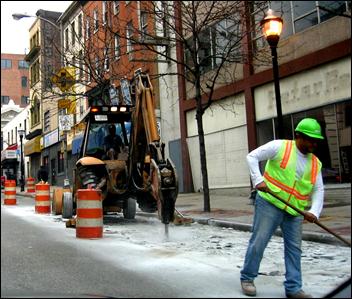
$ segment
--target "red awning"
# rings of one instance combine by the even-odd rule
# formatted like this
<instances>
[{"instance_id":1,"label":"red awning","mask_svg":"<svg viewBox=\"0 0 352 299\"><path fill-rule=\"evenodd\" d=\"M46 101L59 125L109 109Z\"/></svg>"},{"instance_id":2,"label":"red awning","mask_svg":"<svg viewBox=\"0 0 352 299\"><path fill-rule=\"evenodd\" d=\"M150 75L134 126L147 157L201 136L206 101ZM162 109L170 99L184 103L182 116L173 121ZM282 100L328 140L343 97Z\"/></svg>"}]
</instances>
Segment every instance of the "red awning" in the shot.
<instances>
[{"instance_id":1,"label":"red awning","mask_svg":"<svg viewBox=\"0 0 352 299\"><path fill-rule=\"evenodd\" d=\"M17 144L14 144L9 146L5 149L8 150L17 150Z\"/></svg>"}]
</instances>

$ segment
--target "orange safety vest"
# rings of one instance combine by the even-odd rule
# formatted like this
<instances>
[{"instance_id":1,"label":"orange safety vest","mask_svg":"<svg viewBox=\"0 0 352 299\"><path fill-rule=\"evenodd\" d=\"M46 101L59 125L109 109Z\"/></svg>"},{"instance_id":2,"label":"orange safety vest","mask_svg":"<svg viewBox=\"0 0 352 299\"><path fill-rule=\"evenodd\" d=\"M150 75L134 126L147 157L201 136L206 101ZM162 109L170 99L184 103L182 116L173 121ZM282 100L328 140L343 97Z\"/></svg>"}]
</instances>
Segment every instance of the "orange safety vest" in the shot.
<instances>
[{"instance_id":1,"label":"orange safety vest","mask_svg":"<svg viewBox=\"0 0 352 299\"><path fill-rule=\"evenodd\" d=\"M321 163L315 155L310 153L307 156L308 158L303 175L298 181L296 178L297 150L295 141L289 140L285 140L275 158L267 161L264 174L264 181L267 185L269 189L279 197L289 202L297 208L303 211L308 204L309 199L318 175L321 169ZM300 214L273 196L266 192L258 191L261 197L270 202L280 209L284 209L293 216L298 216Z\"/></svg>"}]
</instances>

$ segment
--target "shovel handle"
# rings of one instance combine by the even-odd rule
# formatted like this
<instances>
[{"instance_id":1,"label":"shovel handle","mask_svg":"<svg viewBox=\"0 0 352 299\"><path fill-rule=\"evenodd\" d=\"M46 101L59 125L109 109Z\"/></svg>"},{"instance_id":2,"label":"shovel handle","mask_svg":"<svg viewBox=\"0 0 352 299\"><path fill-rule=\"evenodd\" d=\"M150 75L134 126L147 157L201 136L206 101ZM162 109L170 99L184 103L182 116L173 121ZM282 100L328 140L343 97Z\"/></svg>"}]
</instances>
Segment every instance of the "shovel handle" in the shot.
<instances>
[{"instance_id":1,"label":"shovel handle","mask_svg":"<svg viewBox=\"0 0 352 299\"><path fill-rule=\"evenodd\" d=\"M330 229L328 228L317 220L313 222L328 232L333 235L341 241L351 247L351 245L350 241L347 240L334 232ZM288 206L300 214L304 216L305 216L305 212L300 210L296 207L287 201L279 197L274 193L270 190L267 193L271 194L273 196L277 199L284 203L284 204Z\"/></svg>"}]
</instances>

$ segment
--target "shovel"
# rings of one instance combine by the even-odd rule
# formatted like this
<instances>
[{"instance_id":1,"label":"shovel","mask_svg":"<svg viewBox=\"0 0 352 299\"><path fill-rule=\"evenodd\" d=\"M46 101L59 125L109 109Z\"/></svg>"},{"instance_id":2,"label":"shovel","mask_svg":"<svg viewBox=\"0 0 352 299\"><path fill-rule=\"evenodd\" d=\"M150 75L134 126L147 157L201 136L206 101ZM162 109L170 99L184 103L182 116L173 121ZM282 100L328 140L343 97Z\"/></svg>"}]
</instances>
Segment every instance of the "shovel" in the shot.
<instances>
[{"instance_id":1,"label":"shovel","mask_svg":"<svg viewBox=\"0 0 352 299\"><path fill-rule=\"evenodd\" d=\"M351 247L351 243L350 242L334 232L330 229L328 228L317 220L313 222L328 232L333 235L341 241ZM305 216L305 212L300 210L293 205L287 201L277 196L276 194L269 190L267 193L271 194L273 196L300 214L304 216Z\"/></svg>"}]
</instances>

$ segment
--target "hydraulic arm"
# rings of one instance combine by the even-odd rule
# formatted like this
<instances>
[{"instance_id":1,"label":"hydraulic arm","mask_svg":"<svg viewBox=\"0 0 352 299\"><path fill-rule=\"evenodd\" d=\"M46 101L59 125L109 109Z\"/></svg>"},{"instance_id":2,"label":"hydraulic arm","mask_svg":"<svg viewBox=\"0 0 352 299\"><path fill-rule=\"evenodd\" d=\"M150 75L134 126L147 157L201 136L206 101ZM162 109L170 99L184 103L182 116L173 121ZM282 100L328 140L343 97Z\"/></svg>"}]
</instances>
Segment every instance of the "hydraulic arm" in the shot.
<instances>
[{"instance_id":1,"label":"hydraulic arm","mask_svg":"<svg viewBox=\"0 0 352 299\"><path fill-rule=\"evenodd\" d=\"M173 164L169 159L165 159L165 155L164 150L165 144L161 142L158 130L155 112L155 104L153 96L153 89L148 74L137 72L135 78L135 109L132 114L132 122L134 125L131 134L130 163L131 179L134 186L137 190L145 192L152 196L157 203L159 218L165 224L174 221L175 203L178 192L178 182L175 168Z\"/></svg>"}]
</instances>

